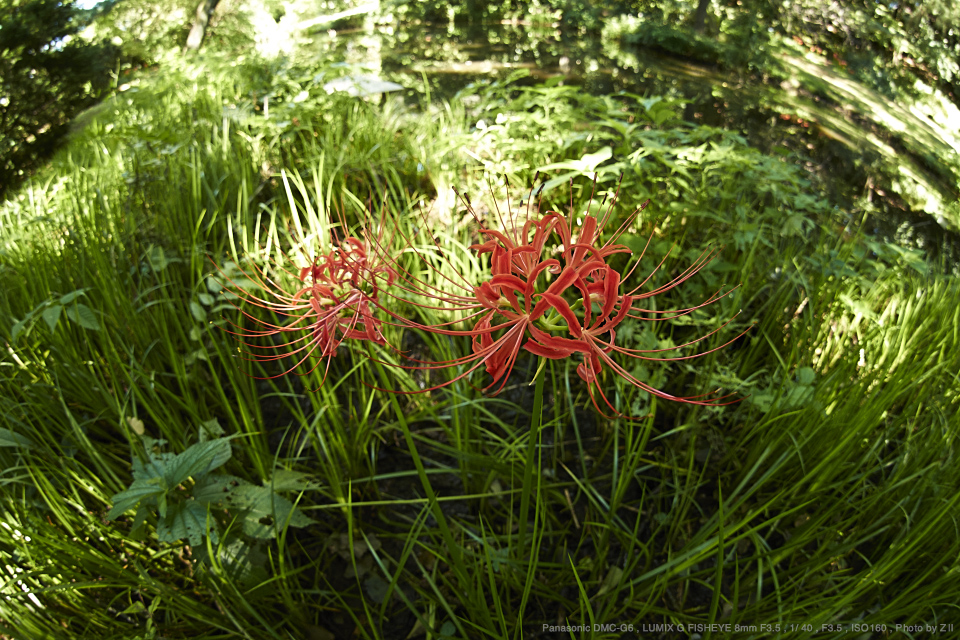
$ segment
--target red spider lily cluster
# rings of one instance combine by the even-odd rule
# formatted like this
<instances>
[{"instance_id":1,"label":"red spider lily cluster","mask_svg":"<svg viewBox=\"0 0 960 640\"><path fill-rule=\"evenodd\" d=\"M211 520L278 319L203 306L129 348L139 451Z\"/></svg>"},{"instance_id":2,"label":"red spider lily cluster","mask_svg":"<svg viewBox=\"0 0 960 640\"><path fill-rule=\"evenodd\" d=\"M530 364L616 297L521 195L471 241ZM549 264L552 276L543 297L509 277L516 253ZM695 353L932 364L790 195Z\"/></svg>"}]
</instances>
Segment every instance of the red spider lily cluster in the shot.
<instances>
[{"instance_id":1,"label":"red spider lily cluster","mask_svg":"<svg viewBox=\"0 0 960 640\"><path fill-rule=\"evenodd\" d=\"M246 330L231 322L236 331L228 331L239 338L243 345L252 351L241 351L252 360L270 362L293 358L295 362L274 378L291 372L315 355L327 361L324 378L339 347L346 339L366 340L379 344L386 344L380 329L380 322L372 312L378 303L381 282L391 285L394 275L391 269L371 259L365 242L354 237L348 237L335 243L333 250L314 258L312 264L301 269L297 278L303 286L290 296L264 269L256 268L254 274L242 273L267 294L265 298L250 294L228 277L241 301L291 321L278 323L258 317L236 305L243 315L260 328ZM290 341L265 345L247 342L247 339L269 339L275 343L275 336L286 336L291 334L301 334ZM282 353L265 354L263 350L278 350ZM317 368L315 364L303 376Z\"/></svg>"},{"instance_id":2,"label":"red spider lily cluster","mask_svg":"<svg viewBox=\"0 0 960 640\"><path fill-rule=\"evenodd\" d=\"M600 383L607 369L635 386L661 398L700 405L719 405L734 402L729 395L675 396L653 388L636 378L618 360L624 358L664 361L692 359L715 350L686 356L662 357L656 354L697 344L727 325L685 344L666 349L633 349L617 344L617 328L627 320L665 321L689 314L731 293L718 291L696 307L664 311L645 308L644 302L689 280L718 254L715 250L704 251L692 265L665 284L643 291L666 257L636 286L626 284L643 260L650 242L632 262L632 250L617 241L650 201L638 208L605 240L602 234L617 202L616 194L601 217L586 212L579 220L572 205L566 214L551 210L541 215L539 194L528 199L523 221L512 215L498 230L487 227L468 204L468 209L478 224L480 241L470 248L489 260L489 273L481 282L472 282L457 272L435 267L435 260L447 261L439 244L426 250L417 249L395 223L395 232L404 242L406 252L416 254L433 278L418 277L402 267L389 241L369 233L365 242L351 236L301 270L298 278L305 286L289 296L261 269L254 279L271 297L240 296L253 306L293 319L284 325L267 322L243 311L261 329L234 332L248 348L290 350L279 355L247 354L262 362L297 356L296 362L282 373L288 373L316 354L330 361L343 341L353 339L385 344L380 328L383 322L433 333L472 339L472 354L452 360L428 362L409 359L398 367L417 370L460 369L460 373L435 386L401 393L422 393L452 384L483 366L493 379L484 391L501 392L522 350L545 359L578 358L577 374L586 383L594 406L603 414L604 407L621 416L604 394ZM451 321L429 325L410 320L397 311L409 305L460 315ZM242 340L301 333L300 337L280 345L254 345ZM614 267L615 262L629 265L623 274ZM374 308L384 311L384 319L374 316ZM455 328L461 324L473 325L468 329Z\"/></svg>"},{"instance_id":3,"label":"red spider lily cluster","mask_svg":"<svg viewBox=\"0 0 960 640\"><path fill-rule=\"evenodd\" d=\"M617 201L616 195L600 219L588 212L577 222L572 205L567 215L556 211L531 211L532 197L528 202L523 222L511 219L503 232L488 228L476 217L482 242L470 247L481 255L489 254L489 278L478 284L447 280L456 291L443 290L402 270L381 244L371 243L380 250L383 260L391 263L402 293L390 293L415 305L466 312L461 321L474 324L471 330L450 329L455 323L425 326L400 317L387 306L380 306L399 322L429 332L472 338L472 355L443 362L417 362L405 368L428 370L468 365L466 370L448 381L420 392L436 389L463 378L483 364L493 380L484 390L502 391L522 349L548 360L580 356L577 374L587 384L593 404L602 414L601 403L620 416L601 390L600 379L606 368L638 387L661 398L701 405L719 405L737 401L713 394L680 398L660 391L639 380L614 359L614 355L658 361L691 359L707 353L665 358L650 355L695 344L723 328L672 349L639 350L616 345L617 327L628 318L661 321L687 315L729 294L718 291L697 307L666 311L643 308L643 301L684 283L718 255L716 251L705 251L690 267L669 282L650 291L641 291L663 264L663 260L641 283L631 288L625 284L644 257L647 247L624 275L611 265L613 255L634 253L616 241L649 203L638 208L605 242L601 235Z\"/></svg>"}]
</instances>

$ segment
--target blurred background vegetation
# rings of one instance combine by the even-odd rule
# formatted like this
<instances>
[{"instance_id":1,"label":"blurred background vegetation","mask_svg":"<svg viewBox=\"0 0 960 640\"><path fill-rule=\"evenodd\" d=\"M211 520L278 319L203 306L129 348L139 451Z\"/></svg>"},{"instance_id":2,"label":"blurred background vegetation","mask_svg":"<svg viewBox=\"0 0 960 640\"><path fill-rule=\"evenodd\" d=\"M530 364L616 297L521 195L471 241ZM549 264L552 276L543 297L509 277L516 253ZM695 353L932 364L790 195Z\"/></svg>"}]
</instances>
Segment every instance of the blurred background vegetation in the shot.
<instances>
[{"instance_id":1,"label":"blurred background vegetation","mask_svg":"<svg viewBox=\"0 0 960 640\"><path fill-rule=\"evenodd\" d=\"M446 2L118 0L99 3L0 0L0 549L0 638L548 638L542 625L724 623L781 629L781 638L850 637L851 624L887 625L871 637L898 637L893 625L960 623L957 433L960 422L960 99L960 11L954 3L785 0ZM245 362L224 327L239 320L236 289L253 286L243 273L279 262L291 271L322 245L332 217L356 231L373 206L412 238L426 223L443 246L463 248L441 261L425 233L417 250L444 273L483 273L469 247L477 237L452 189L466 193L487 220L525 197L539 172L547 206L584 211L594 179L602 195L620 188L619 221L648 198L654 201L621 240L638 253L653 236L640 279L664 258L652 288L679 274L709 245L725 248L697 277L653 301L661 310L698 304L723 285L741 284L736 295L673 323L625 324L617 336L632 349L674 348L737 318L703 346L719 346L756 321L756 327L728 348L692 361L627 363L632 376L679 396L725 388L745 399L716 409L662 403L622 380L604 380L615 406L643 420L606 420L594 412L572 361L549 366L543 429L531 438L533 358L518 361L515 382L498 398L483 397L481 375L426 395L385 397L380 367L363 348L342 348L322 389L322 371L274 379L282 364ZM446 360L467 355L469 346L388 326L387 341L419 359ZM395 385L411 390L442 382L441 374L393 370ZM452 320L442 311L407 310L428 324ZM397 353L383 348L375 359L396 363Z\"/></svg>"}]
</instances>

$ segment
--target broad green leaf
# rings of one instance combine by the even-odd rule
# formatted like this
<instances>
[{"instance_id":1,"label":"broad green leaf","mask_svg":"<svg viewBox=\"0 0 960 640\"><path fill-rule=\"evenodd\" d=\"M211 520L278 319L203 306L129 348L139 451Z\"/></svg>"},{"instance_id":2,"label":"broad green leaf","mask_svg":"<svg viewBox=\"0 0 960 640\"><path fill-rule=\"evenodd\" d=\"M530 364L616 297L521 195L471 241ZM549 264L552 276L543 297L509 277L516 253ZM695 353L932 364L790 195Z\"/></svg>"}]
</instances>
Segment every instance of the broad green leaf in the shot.
<instances>
[{"instance_id":1,"label":"broad green leaf","mask_svg":"<svg viewBox=\"0 0 960 640\"><path fill-rule=\"evenodd\" d=\"M193 497L199 502L203 504L218 504L222 503L226 504L228 497L233 493L235 489L241 486L250 486L249 483L239 478L225 474L215 474L206 476L198 481L193 491Z\"/></svg>"},{"instance_id":2,"label":"broad green leaf","mask_svg":"<svg viewBox=\"0 0 960 640\"><path fill-rule=\"evenodd\" d=\"M129 488L117 494L112 497L113 505L107 515L107 520L113 520L129 509L137 505L143 500L163 494L163 490L159 483L146 480L138 480L133 481Z\"/></svg>"},{"instance_id":3,"label":"broad green leaf","mask_svg":"<svg viewBox=\"0 0 960 640\"><path fill-rule=\"evenodd\" d=\"M132 464L132 473L134 478L145 480L153 478L161 478L167 466L172 463L176 456L174 453L162 453L156 454L152 452L148 454L148 459L145 463L137 457L134 458Z\"/></svg>"},{"instance_id":4,"label":"broad green leaf","mask_svg":"<svg viewBox=\"0 0 960 640\"><path fill-rule=\"evenodd\" d=\"M202 423L199 430L199 441L202 443L219 437L224 434L224 430L219 424L218 420L215 418Z\"/></svg>"},{"instance_id":5,"label":"broad green leaf","mask_svg":"<svg viewBox=\"0 0 960 640\"><path fill-rule=\"evenodd\" d=\"M199 293L198 297L201 303L206 306L212 306L215 302L215 298L207 293Z\"/></svg>"},{"instance_id":6,"label":"broad green leaf","mask_svg":"<svg viewBox=\"0 0 960 640\"><path fill-rule=\"evenodd\" d=\"M320 488L319 484L311 480L311 476L305 473L283 469L278 469L274 471L271 481L265 485L276 491L300 491L315 490Z\"/></svg>"},{"instance_id":7,"label":"broad green leaf","mask_svg":"<svg viewBox=\"0 0 960 640\"><path fill-rule=\"evenodd\" d=\"M150 510L147 503L149 501L145 501L140 503L135 515L130 531L130 535L138 535L142 532L140 530L143 525Z\"/></svg>"},{"instance_id":8,"label":"broad green leaf","mask_svg":"<svg viewBox=\"0 0 960 640\"><path fill-rule=\"evenodd\" d=\"M99 331L100 326L96 316L92 309L83 304L79 303L66 308L67 317L72 321L78 324L85 329Z\"/></svg>"},{"instance_id":9,"label":"broad green leaf","mask_svg":"<svg viewBox=\"0 0 960 640\"><path fill-rule=\"evenodd\" d=\"M802 385L811 385L814 381L816 377L816 373L812 368L808 367L803 367L798 370L797 374L797 378L798 382Z\"/></svg>"},{"instance_id":10,"label":"broad green leaf","mask_svg":"<svg viewBox=\"0 0 960 640\"><path fill-rule=\"evenodd\" d=\"M60 297L59 304L64 306L68 305L76 300L80 296L85 295L86 289L78 289L74 291Z\"/></svg>"},{"instance_id":11,"label":"broad green leaf","mask_svg":"<svg viewBox=\"0 0 960 640\"><path fill-rule=\"evenodd\" d=\"M42 314L43 319L47 324L51 332L55 331L63 307L59 304L53 304L45 309Z\"/></svg>"},{"instance_id":12,"label":"broad green leaf","mask_svg":"<svg viewBox=\"0 0 960 640\"><path fill-rule=\"evenodd\" d=\"M233 580L246 588L254 587L268 579L268 575L264 568L268 561L266 554L260 548L261 544L251 543L240 537L229 536L218 548L214 547L225 576ZM193 550L195 556L198 560L204 558L209 563L205 545Z\"/></svg>"},{"instance_id":13,"label":"broad green leaf","mask_svg":"<svg viewBox=\"0 0 960 640\"><path fill-rule=\"evenodd\" d=\"M164 475L170 487L175 487L191 476L201 476L225 464L231 458L231 449L229 439L220 438L215 440L195 444L179 455L164 470Z\"/></svg>"},{"instance_id":14,"label":"broad green leaf","mask_svg":"<svg viewBox=\"0 0 960 640\"><path fill-rule=\"evenodd\" d=\"M162 247L154 246L147 251L147 261L154 272L159 272L164 270L168 266L169 262Z\"/></svg>"},{"instance_id":15,"label":"broad green leaf","mask_svg":"<svg viewBox=\"0 0 960 640\"><path fill-rule=\"evenodd\" d=\"M190 301L189 306L192 314L195 319L199 322L205 322L207 318L206 312L202 306L198 303L194 301Z\"/></svg>"},{"instance_id":16,"label":"broad green leaf","mask_svg":"<svg viewBox=\"0 0 960 640\"><path fill-rule=\"evenodd\" d=\"M33 442L28 438L4 428L0 428L0 447L19 447L28 448L33 446Z\"/></svg>"},{"instance_id":17,"label":"broad green leaf","mask_svg":"<svg viewBox=\"0 0 960 640\"><path fill-rule=\"evenodd\" d=\"M226 499L226 505L230 510L246 511L246 518L243 523L243 529L246 534L258 538L272 538L286 526L302 527L310 525L313 521L295 507L291 501L279 495L267 487L246 485L237 487Z\"/></svg>"},{"instance_id":18,"label":"broad green leaf","mask_svg":"<svg viewBox=\"0 0 960 640\"><path fill-rule=\"evenodd\" d=\"M378 604L382 603L389 592L389 584L379 576L374 574L365 579L364 583L367 593L374 602ZM454 627L448 635L452 636L455 631Z\"/></svg>"},{"instance_id":19,"label":"broad green leaf","mask_svg":"<svg viewBox=\"0 0 960 640\"><path fill-rule=\"evenodd\" d=\"M170 508L169 513L158 524L157 531L159 542L176 542L186 537L192 546L201 546L204 535L210 535L211 543L216 544L218 540L217 532L211 527L208 531L207 524L207 507L194 500L189 500Z\"/></svg>"},{"instance_id":20,"label":"broad green leaf","mask_svg":"<svg viewBox=\"0 0 960 640\"><path fill-rule=\"evenodd\" d=\"M225 287L212 275L208 275L206 282L207 289L212 293L218 293L222 291Z\"/></svg>"},{"instance_id":21,"label":"broad green leaf","mask_svg":"<svg viewBox=\"0 0 960 640\"><path fill-rule=\"evenodd\" d=\"M605 146L595 153L583 155L579 160L570 160L546 165L539 168L540 171L552 171L561 169L565 169L572 172L581 173L593 172L603 162L612 158L612 148L609 146ZM549 181L553 182L559 178Z\"/></svg>"}]
</instances>

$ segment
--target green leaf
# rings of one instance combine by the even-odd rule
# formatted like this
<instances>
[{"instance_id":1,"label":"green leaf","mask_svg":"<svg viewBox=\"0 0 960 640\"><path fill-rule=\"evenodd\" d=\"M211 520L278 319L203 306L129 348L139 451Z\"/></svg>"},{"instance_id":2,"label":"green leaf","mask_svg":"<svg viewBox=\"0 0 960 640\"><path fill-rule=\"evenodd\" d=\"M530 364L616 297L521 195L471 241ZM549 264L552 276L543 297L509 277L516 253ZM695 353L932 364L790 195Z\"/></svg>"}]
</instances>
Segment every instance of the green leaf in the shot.
<instances>
[{"instance_id":1,"label":"green leaf","mask_svg":"<svg viewBox=\"0 0 960 640\"><path fill-rule=\"evenodd\" d=\"M811 385L814 381L816 377L816 373L812 368L808 367L803 367L798 370L797 374L797 378L798 382L802 385Z\"/></svg>"},{"instance_id":2,"label":"green leaf","mask_svg":"<svg viewBox=\"0 0 960 640\"><path fill-rule=\"evenodd\" d=\"M275 491L300 491L315 490L320 488L319 484L311 480L311 476L305 473L283 469L277 469L274 472L270 482L264 484Z\"/></svg>"},{"instance_id":3,"label":"green leaf","mask_svg":"<svg viewBox=\"0 0 960 640\"><path fill-rule=\"evenodd\" d=\"M235 489L241 486L252 486L247 482L239 478L225 474L207 475L199 481L198 481L193 491L193 497L199 502L203 504L216 504L227 503L227 499L233 493Z\"/></svg>"},{"instance_id":4,"label":"green leaf","mask_svg":"<svg viewBox=\"0 0 960 640\"><path fill-rule=\"evenodd\" d=\"M216 278L212 275L208 275L206 282L207 289L212 293L220 293L224 288L222 284L216 280Z\"/></svg>"},{"instance_id":5,"label":"green leaf","mask_svg":"<svg viewBox=\"0 0 960 640\"><path fill-rule=\"evenodd\" d=\"M164 270L168 265L170 261L167 258L165 252L162 247L154 246L147 251L147 260L151 268L155 272L159 272Z\"/></svg>"},{"instance_id":6,"label":"green leaf","mask_svg":"<svg viewBox=\"0 0 960 640\"><path fill-rule=\"evenodd\" d=\"M211 543L216 544L218 540L216 531L207 527L207 507L194 500L189 500L170 508L168 515L158 523L157 531L159 542L176 542L186 537L192 546L201 546L204 535L210 535Z\"/></svg>"},{"instance_id":7,"label":"green leaf","mask_svg":"<svg viewBox=\"0 0 960 640\"><path fill-rule=\"evenodd\" d=\"M194 444L174 459L164 470L164 475L170 487L174 487L180 484L188 478L194 476L202 476L226 463L232 455L229 439L220 439Z\"/></svg>"},{"instance_id":8,"label":"green leaf","mask_svg":"<svg viewBox=\"0 0 960 640\"><path fill-rule=\"evenodd\" d=\"M215 298L207 293L199 293L198 297L201 303L206 306L212 306L215 302Z\"/></svg>"},{"instance_id":9,"label":"green leaf","mask_svg":"<svg viewBox=\"0 0 960 640\"><path fill-rule=\"evenodd\" d=\"M42 316L44 320L47 324L51 332L55 331L63 307L59 304L55 304L48 307L43 311Z\"/></svg>"},{"instance_id":10,"label":"green leaf","mask_svg":"<svg viewBox=\"0 0 960 640\"><path fill-rule=\"evenodd\" d=\"M132 473L134 478L145 480L162 477L165 469L177 456L172 453L165 453L155 454L148 451L148 459L145 463L138 458L134 458L132 464Z\"/></svg>"},{"instance_id":11,"label":"green leaf","mask_svg":"<svg viewBox=\"0 0 960 640\"><path fill-rule=\"evenodd\" d=\"M33 446L33 442L28 438L4 428L0 428L0 447L19 447L28 448Z\"/></svg>"},{"instance_id":12,"label":"green leaf","mask_svg":"<svg viewBox=\"0 0 960 640\"><path fill-rule=\"evenodd\" d=\"M92 309L83 304L76 304L67 308L66 313L68 318L72 321L78 324L85 329L99 331L100 327L96 316Z\"/></svg>"},{"instance_id":13,"label":"green leaf","mask_svg":"<svg viewBox=\"0 0 960 640\"><path fill-rule=\"evenodd\" d=\"M237 486L226 500L226 505L230 510L246 511L246 517L243 523L243 529L246 534L256 538L273 538L286 526L302 527L310 525L313 521L295 507L292 502L266 487L251 485Z\"/></svg>"},{"instance_id":14,"label":"green leaf","mask_svg":"<svg viewBox=\"0 0 960 640\"><path fill-rule=\"evenodd\" d=\"M153 497L161 496L164 492L159 483L149 480L138 480L133 482L129 488L113 496L112 499L113 505L107 515L107 520L113 520L121 515L129 509L137 505L142 501Z\"/></svg>"},{"instance_id":15,"label":"green leaf","mask_svg":"<svg viewBox=\"0 0 960 640\"><path fill-rule=\"evenodd\" d=\"M195 319L199 322L205 322L207 318L206 312L202 306L198 303L194 301L190 301L189 306L192 314Z\"/></svg>"},{"instance_id":16,"label":"green leaf","mask_svg":"<svg viewBox=\"0 0 960 640\"><path fill-rule=\"evenodd\" d=\"M58 304L65 306L70 304L80 296L85 295L85 291L88 289L78 289L74 291L61 296Z\"/></svg>"},{"instance_id":17,"label":"green leaf","mask_svg":"<svg viewBox=\"0 0 960 640\"><path fill-rule=\"evenodd\" d=\"M141 600L138 600L119 613L122 614L137 614L146 611L146 607Z\"/></svg>"},{"instance_id":18,"label":"green leaf","mask_svg":"<svg viewBox=\"0 0 960 640\"><path fill-rule=\"evenodd\" d=\"M389 584L377 575L370 575L364 582L367 593L375 603L380 604L383 602L389 592ZM452 629L450 635L456 630Z\"/></svg>"},{"instance_id":19,"label":"green leaf","mask_svg":"<svg viewBox=\"0 0 960 640\"><path fill-rule=\"evenodd\" d=\"M224 434L224 430L219 424L218 420L215 418L202 423L199 429L199 440L201 443L213 439L218 438Z\"/></svg>"},{"instance_id":20,"label":"green leaf","mask_svg":"<svg viewBox=\"0 0 960 640\"><path fill-rule=\"evenodd\" d=\"M11 338L14 343L16 343L20 335L24 330L28 322L32 320L32 315L28 315L28 316L19 321L15 323L11 330Z\"/></svg>"},{"instance_id":21,"label":"green leaf","mask_svg":"<svg viewBox=\"0 0 960 640\"><path fill-rule=\"evenodd\" d=\"M148 501L141 502L137 510L129 533L133 536L137 536L141 534L141 529L149 512L148 505Z\"/></svg>"}]
</instances>

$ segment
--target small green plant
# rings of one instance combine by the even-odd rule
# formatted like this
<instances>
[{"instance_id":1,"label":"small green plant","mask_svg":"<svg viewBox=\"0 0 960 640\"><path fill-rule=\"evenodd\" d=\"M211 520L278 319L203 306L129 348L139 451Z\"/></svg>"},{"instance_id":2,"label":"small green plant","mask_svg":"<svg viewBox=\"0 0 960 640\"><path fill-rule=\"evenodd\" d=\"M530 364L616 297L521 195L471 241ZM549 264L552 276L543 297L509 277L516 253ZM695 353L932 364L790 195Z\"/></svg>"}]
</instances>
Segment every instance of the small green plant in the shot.
<instances>
[{"instance_id":1,"label":"small green plant","mask_svg":"<svg viewBox=\"0 0 960 640\"><path fill-rule=\"evenodd\" d=\"M11 330L11 337L14 343L22 336L29 334L38 319L42 317L52 332L56 330L61 314L65 312L68 319L72 322L87 330L100 331L100 326L96 314L90 307L77 301L79 297L86 295L86 289L78 289L57 298L51 297L38 305L23 318L15 323Z\"/></svg>"},{"instance_id":2,"label":"small green plant","mask_svg":"<svg viewBox=\"0 0 960 640\"><path fill-rule=\"evenodd\" d=\"M160 542L175 542L186 537L192 546L199 546L206 535L214 545L219 541L218 524L213 509L217 509L241 521L243 533L250 537L264 539L275 538L280 530L287 526L304 527L312 522L292 502L276 493L278 485L258 486L231 475L210 473L226 464L231 457L230 438L220 437L223 432L215 419L202 424L200 431L200 441L179 454L158 451L166 442L141 435L145 459L135 456L133 460L133 482L127 489L113 496L113 506L107 515L107 520L114 520L129 510L137 508L131 533L137 534L147 518L155 509L158 513L157 535ZM287 482L278 487L295 488Z\"/></svg>"}]
</instances>

